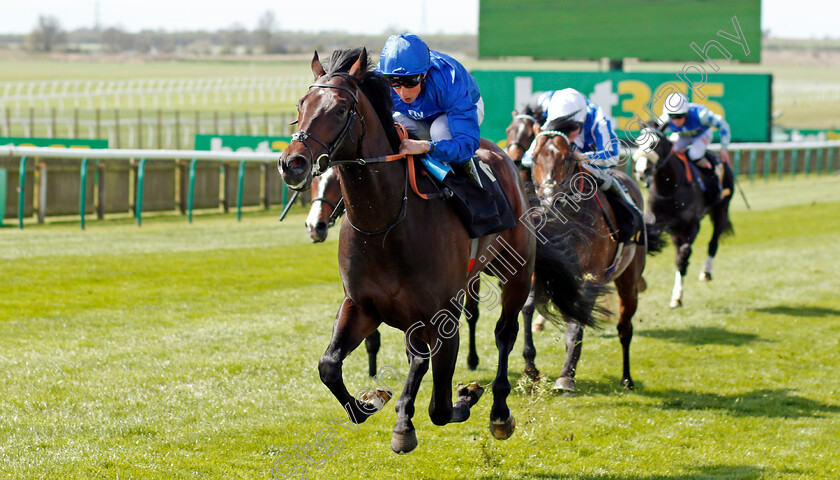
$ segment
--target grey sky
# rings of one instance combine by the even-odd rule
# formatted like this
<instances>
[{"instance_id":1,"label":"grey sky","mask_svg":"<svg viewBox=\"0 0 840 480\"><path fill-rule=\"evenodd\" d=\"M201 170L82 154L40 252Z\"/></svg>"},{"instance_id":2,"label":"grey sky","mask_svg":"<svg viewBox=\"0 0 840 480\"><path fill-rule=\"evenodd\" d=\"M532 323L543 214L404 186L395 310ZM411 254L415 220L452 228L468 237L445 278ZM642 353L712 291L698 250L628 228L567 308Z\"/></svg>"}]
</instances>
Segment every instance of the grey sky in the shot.
<instances>
[{"instance_id":1,"label":"grey sky","mask_svg":"<svg viewBox=\"0 0 840 480\"><path fill-rule=\"evenodd\" d=\"M320 0L313 2L294 0L236 0L230 2L159 0L0 0L0 5L6 13L0 16L0 33L29 33L36 24L39 15L52 15L58 18L63 28L70 30L94 24L98 4L100 22L104 27L118 26L133 32L144 28L174 30L215 30L228 27L237 22L249 29L254 28L260 15L267 10L274 10L280 29L288 31L308 31L341 30L356 33L380 33L389 28L421 34L434 33L476 33L478 22L478 0L421 0L397 2L393 0ZM762 0L762 30L770 29L775 36L802 38L840 37L837 20L840 16L840 6L833 0L797 0L794 8L788 0Z\"/></svg>"}]
</instances>

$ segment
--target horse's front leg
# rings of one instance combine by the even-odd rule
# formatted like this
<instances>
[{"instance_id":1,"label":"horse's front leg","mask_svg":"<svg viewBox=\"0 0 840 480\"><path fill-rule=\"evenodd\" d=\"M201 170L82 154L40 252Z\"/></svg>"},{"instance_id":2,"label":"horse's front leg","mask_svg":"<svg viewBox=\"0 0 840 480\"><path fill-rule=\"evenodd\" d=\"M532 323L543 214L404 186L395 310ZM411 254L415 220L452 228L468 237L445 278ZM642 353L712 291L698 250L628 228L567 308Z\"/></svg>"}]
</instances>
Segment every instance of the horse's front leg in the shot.
<instances>
[{"instance_id":1,"label":"horse's front leg","mask_svg":"<svg viewBox=\"0 0 840 480\"><path fill-rule=\"evenodd\" d=\"M396 404L397 419L392 437L391 448L396 453L408 453L414 450L418 443L412 420L415 410L414 404L423 377L428 370L431 355L428 346L419 338L407 333L406 338L407 353L409 360L409 371L404 383L403 392Z\"/></svg>"},{"instance_id":2,"label":"horse's front leg","mask_svg":"<svg viewBox=\"0 0 840 480\"><path fill-rule=\"evenodd\" d=\"M572 319L566 318L565 336L566 356L566 360L560 375L555 382L553 389L573 394L576 390L575 380L576 368L581 355L583 338L583 327Z\"/></svg>"},{"instance_id":3,"label":"horse's front leg","mask_svg":"<svg viewBox=\"0 0 840 480\"><path fill-rule=\"evenodd\" d=\"M689 262L692 251L692 245L699 231L699 224L690 226L685 233L680 235L672 235L672 241L676 249L676 253L675 262L676 266L675 283L672 292L670 307L675 308L682 306L683 285Z\"/></svg>"},{"instance_id":4,"label":"horse's front leg","mask_svg":"<svg viewBox=\"0 0 840 480\"><path fill-rule=\"evenodd\" d=\"M369 406L350 395L343 381L342 366L344 360L353 350L359 346L362 340L375 331L378 324L362 313L360 308L349 299L345 298L336 317L332 336L329 346L319 362L319 373L322 381L345 409L352 422L361 423L376 412L379 408L362 408Z\"/></svg>"}]
</instances>

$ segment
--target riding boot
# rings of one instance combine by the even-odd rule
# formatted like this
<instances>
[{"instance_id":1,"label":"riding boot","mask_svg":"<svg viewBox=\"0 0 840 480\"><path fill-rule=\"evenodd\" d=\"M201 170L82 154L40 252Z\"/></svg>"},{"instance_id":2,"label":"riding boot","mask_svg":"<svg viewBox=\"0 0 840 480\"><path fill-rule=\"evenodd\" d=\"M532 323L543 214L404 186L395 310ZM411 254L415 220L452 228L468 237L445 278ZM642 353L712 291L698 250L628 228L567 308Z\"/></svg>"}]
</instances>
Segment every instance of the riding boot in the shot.
<instances>
[{"instance_id":1,"label":"riding boot","mask_svg":"<svg viewBox=\"0 0 840 480\"><path fill-rule=\"evenodd\" d=\"M721 184L714 170L714 167L707 168L701 167L696 163L695 164L696 170L703 176L702 180L705 188L705 196L708 203L712 205L718 203L721 199Z\"/></svg>"},{"instance_id":2,"label":"riding boot","mask_svg":"<svg viewBox=\"0 0 840 480\"><path fill-rule=\"evenodd\" d=\"M642 231L643 225L643 214L635 202L621 183L617 180L613 179L608 191L612 193L624 203L630 207L629 211L632 213L632 226L631 239L635 241L642 238L636 234Z\"/></svg>"},{"instance_id":3,"label":"riding boot","mask_svg":"<svg viewBox=\"0 0 840 480\"><path fill-rule=\"evenodd\" d=\"M601 182L599 188L610 196L613 204L618 203L622 204L625 208L617 208L615 213L619 220L619 237L622 242L637 241L642 237L638 234L642 231L643 225L643 215L635 202L617 179L604 170L597 170L596 175ZM623 221L619 210L627 212L624 217L630 216L629 221Z\"/></svg>"}]
</instances>

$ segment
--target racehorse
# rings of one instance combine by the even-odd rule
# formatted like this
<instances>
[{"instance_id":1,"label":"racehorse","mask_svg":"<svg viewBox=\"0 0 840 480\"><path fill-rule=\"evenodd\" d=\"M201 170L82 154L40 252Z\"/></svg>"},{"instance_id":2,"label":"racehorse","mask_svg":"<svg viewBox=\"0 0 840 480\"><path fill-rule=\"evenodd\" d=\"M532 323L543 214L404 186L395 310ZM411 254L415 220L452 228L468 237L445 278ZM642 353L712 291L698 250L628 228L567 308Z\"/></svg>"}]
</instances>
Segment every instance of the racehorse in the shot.
<instances>
[{"instance_id":1,"label":"racehorse","mask_svg":"<svg viewBox=\"0 0 840 480\"><path fill-rule=\"evenodd\" d=\"M278 169L289 187L298 190L307 188L314 177L333 165L338 173L346 210L339 237L339 268L345 295L335 319L331 341L319 364L319 376L356 424L365 421L391 397L387 392L366 392L357 400L348 391L342 376L342 360L382 323L405 331L409 366L402 394L396 404L397 418L390 447L397 453L408 453L418 445L412 418L420 383L431 362L434 386L428 414L435 425L465 421L483 390L477 383L459 389L456 403L452 404L452 383L459 344L458 323L466 290L476 285L481 271L492 266L495 272L506 272L500 295L501 311L495 331L499 355L490 414L490 429L495 438L506 439L514 432L515 421L506 401L511 388L507 377L508 359L518 331L518 315L530 289L532 273L536 273L536 292L542 305L549 301L584 324L591 324L596 296L602 292L598 285L584 281L574 260L558 249L538 248L529 223L521 220L510 230L480 238L473 264L470 253L473 244L450 202L424 199L411 188L413 161L396 154L400 140L393 123L389 81L371 69L365 48L334 51L328 75L316 53L310 65L316 81L298 103L298 130L278 161ZM494 143L484 140L477 155L492 168L517 217L530 220L527 200L513 163Z\"/></svg>"},{"instance_id":2,"label":"racehorse","mask_svg":"<svg viewBox=\"0 0 840 480\"><path fill-rule=\"evenodd\" d=\"M534 115L527 113L519 113L515 111L512 114L512 122L506 129L506 152L514 162L521 162L522 158L533 142L540 123Z\"/></svg>"},{"instance_id":3,"label":"racehorse","mask_svg":"<svg viewBox=\"0 0 840 480\"><path fill-rule=\"evenodd\" d=\"M341 196L340 187L337 174L334 169L330 168L320 176L313 179L311 189L311 203L310 210L305 222L305 225L313 243L317 243L325 241L327 237L329 228L332 227L335 221L332 217L335 210L338 206Z\"/></svg>"},{"instance_id":4,"label":"racehorse","mask_svg":"<svg viewBox=\"0 0 840 480\"><path fill-rule=\"evenodd\" d=\"M649 186L649 206L655 227L669 233L676 250L676 272L670 308L682 307L683 284L692 251L692 245L700 229L700 221L708 214L713 224L712 236L708 246L708 256L700 274L700 281L708 281L712 279L713 260L717 252L720 237L725 234L732 234L733 230L728 211L731 194L711 205L697 182L692 180L697 175L697 171L685 156L674 151L672 142L653 124L643 129L637 143L639 147L633 155L637 174L646 179ZM731 166L725 161L722 188L734 192L734 176Z\"/></svg>"},{"instance_id":5,"label":"racehorse","mask_svg":"<svg viewBox=\"0 0 840 480\"><path fill-rule=\"evenodd\" d=\"M641 241L625 245L617 240L617 216L609 201L598 189L597 180L586 172L579 163L589 159L585 155L572 151L567 133L575 128L564 117L551 122L544 131L537 134L534 147L532 172L537 191L544 206L564 221L562 233L570 237L580 258L584 271L604 283L614 282L620 302L620 315L617 327L623 355L621 385L629 390L635 386L630 373L630 348L633 332L632 318L637 308L638 294L647 288L643 275L647 254L661 251L663 243L659 235L644 228ZM567 321L565 335L567 354L563 369L554 386L556 390L575 391L575 376L583 339L583 330L578 323ZM615 180L622 183L637 205L642 205L642 194L632 179L621 171L614 171ZM530 336L531 314L524 315L526 344ZM532 360L526 357L527 369L537 372Z\"/></svg>"}]
</instances>

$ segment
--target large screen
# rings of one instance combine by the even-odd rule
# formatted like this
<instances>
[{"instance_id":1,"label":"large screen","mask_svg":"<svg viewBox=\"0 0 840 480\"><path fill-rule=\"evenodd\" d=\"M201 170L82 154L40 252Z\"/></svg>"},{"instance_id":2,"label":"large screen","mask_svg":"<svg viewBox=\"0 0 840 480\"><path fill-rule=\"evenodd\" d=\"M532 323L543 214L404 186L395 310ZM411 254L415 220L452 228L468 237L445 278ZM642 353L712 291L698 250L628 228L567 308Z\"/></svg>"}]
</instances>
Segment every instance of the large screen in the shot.
<instances>
[{"instance_id":1,"label":"large screen","mask_svg":"<svg viewBox=\"0 0 840 480\"><path fill-rule=\"evenodd\" d=\"M527 57L549 59L614 59L635 58L654 61L696 61L704 55L716 59L727 57L741 62L759 63L761 49L760 0L480 0L479 15L479 57Z\"/></svg>"}]
</instances>

